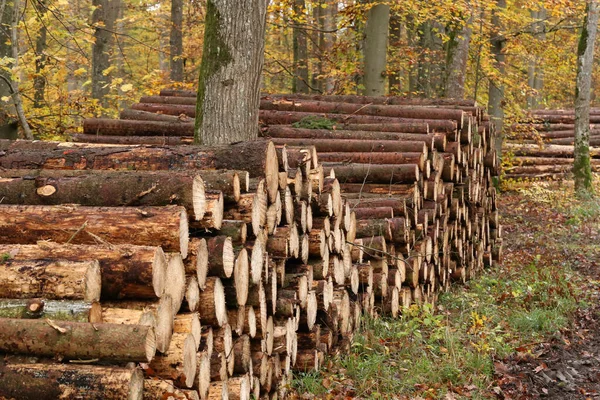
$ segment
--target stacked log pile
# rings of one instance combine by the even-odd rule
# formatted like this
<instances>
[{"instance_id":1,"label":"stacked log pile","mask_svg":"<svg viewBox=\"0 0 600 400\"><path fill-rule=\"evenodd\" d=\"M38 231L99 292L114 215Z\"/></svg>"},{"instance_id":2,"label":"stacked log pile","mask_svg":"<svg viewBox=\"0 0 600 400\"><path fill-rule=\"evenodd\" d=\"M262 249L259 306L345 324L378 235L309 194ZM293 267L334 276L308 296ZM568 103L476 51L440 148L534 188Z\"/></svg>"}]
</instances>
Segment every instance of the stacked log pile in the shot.
<instances>
[{"instance_id":1,"label":"stacked log pile","mask_svg":"<svg viewBox=\"0 0 600 400\"><path fill-rule=\"evenodd\" d=\"M84 380L101 395L89 398L217 398L284 397L291 372L318 369L325 355L348 347L362 314L399 316L403 307L432 301L454 281L462 282L502 258L502 237L491 178L496 172L493 136L480 109L470 102L346 96L279 96L264 98L261 103L262 140L214 148L189 146L195 100L188 92L163 92L123 112L119 121L89 119L74 140L111 143L0 142L0 218L2 267L9 283L0 287L0 332L0 352L10 354L0 369L9 379L0 383L0 396L30 398L36 389L80 393ZM290 125L308 116L323 117L336 124L336 130L296 128ZM18 383L29 379L32 393L24 394ZM30 346L28 332L36 338L46 335L36 346Z\"/></svg>"},{"instance_id":2,"label":"stacked log pile","mask_svg":"<svg viewBox=\"0 0 600 400\"><path fill-rule=\"evenodd\" d=\"M574 110L559 110L530 110L530 117L523 121L512 125L508 134L508 141L505 147L509 157L510 165L505 168L505 174L507 178L537 178L556 179L568 177L571 173L573 164L573 147L575 130L574 126L575 116ZM597 153L600 146L600 108L590 108L590 132L591 166L593 172L600 172L600 157Z\"/></svg>"}]
</instances>

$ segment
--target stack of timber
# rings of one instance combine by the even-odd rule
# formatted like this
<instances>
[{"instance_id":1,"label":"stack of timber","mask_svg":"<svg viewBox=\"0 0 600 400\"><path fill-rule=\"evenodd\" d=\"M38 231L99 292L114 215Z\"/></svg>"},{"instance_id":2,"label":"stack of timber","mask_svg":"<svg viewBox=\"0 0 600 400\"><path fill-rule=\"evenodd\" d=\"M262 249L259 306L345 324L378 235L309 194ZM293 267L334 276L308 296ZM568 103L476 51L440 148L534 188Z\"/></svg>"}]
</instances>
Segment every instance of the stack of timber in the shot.
<instances>
[{"instance_id":1,"label":"stack of timber","mask_svg":"<svg viewBox=\"0 0 600 400\"><path fill-rule=\"evenodd\" d=\"M44 330L59 338L72 334L67 350L46 339L42 351L8 343L0 332L0 352L8 354L0 369L13 380L0 381L0 396L27 398L17 384L26 378L46 390L80 392L82 379L67 379L63 376L84 376L107 391L95 398L184 398L284 398L292 371L318 370L325 355L347 348L363 314L398 316L406 306L434 301L453 281L462 282L502 258L502 237L491 178L496 172L493 138L481 109L471 102L351 96L272 96L261 99L262 140L219 147L190 147L195 99L192 92L164 91L123 112L119 121L96 119L84 122L84 133L73 139L97 143L0 142L0 216L2 272L29 271L6 290L1 323L13 329L24 329L20 324L35 323L32 335ZM291 124L308 116L325 116L336 124L336 130L294 128ZM117 333L89 345L85 333L131 329L137 333ZM141 330L153 331L142 353ZM118 353L123 348L132 353L131 346L141 347L134 355ZM60 376L65 386L52 386ZM71 276L84 268L85 276Z\"/></svg>"},{"instance_id":2,"label":"stack of timber","mask_svg":"<svg viewBox=\"0 0 600 400\"><path fill-rule=\"evenodd\" d=\"M542 178L547 179L559 179L568 177L571 173L574 160L573 149L575 130L574 124L575 120L574 110L559 109L555 110L533 110L529 112L529 116L521 122L511 125L507 138L508 140L505 149L508 154L511 165L504 168L506 178L521 179L525 178L530 179ZM593 172L600 172L600 113L600 108L590 108L590 135L589 140L591 155L591 167Z\"/></svg>"}]
</instances>

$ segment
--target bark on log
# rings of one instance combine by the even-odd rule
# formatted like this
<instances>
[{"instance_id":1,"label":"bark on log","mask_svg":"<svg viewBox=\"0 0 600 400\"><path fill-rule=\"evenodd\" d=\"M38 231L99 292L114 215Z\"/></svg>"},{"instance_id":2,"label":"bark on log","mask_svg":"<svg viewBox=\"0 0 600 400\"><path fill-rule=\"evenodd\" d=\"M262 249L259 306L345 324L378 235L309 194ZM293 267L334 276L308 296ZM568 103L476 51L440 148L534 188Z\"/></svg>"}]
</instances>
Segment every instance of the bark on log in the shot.
<instances>
[{"instance_id":1,"label":"bark on log","mask_svg":"<svg viewBox=\"0 0 600 400\"><path fill-rule=\"evenodd\" d=\"M102 280L101 299L156 299L163 294L165 285L167 261L164 253L160 247L121 245L85 245L57 244L50 242L40 242L35 245L0 245L0 254L7 254L11 260L20 261L35 259L60 259L74 261L80 261L94 259L99 260Z\"/></svg>"},{"instance_id":2,"label":"bark on log","mask_svg":"<svg viewBox=\"0 0 600 400\"><path fill-rule=\"evenodd\" d=\"M194 124L189 122L146 121L134 120L128 120L101 118L86 118L83 122L83 130L84 134L93 135L122 136L193 136Z\"/></svg>"},{"instance_id":3,"label":"bark on log","mask_svg":"<svg viewBox=\"0 0 600 400\"><path fill-rule=\"evenodd\" d=\"M45 298L53 300L83 300L89 302L94 302L100 300L101 284L101 276L100 265L97 260L87 261L45 260L14 261L8 260L3 262L0 274L0 297L7 298Z\"/></svg>"},{"instance_id":4,"label":"bark on log","mask_svg":"<svg viewBox=\"0 0 600 400\"><path fill-rule=\"evenodd\" d=\"M330 153L320 152L319 157L321 162L336 162L353 163L376 164L417 164L422 172L425 167L425 156L423 153L399 152L387 152L383 153L365 152L341 153Z\"/></svg>"},{"instance_id":5,"label":"bark on log","mask_svg":"<svg viewBox=\"0 0 600 400\"><path fill-rule=\"evenodd\" d=\"M120 112L119 118L125 120L157 121L176 122L183 122L194 123L194 119L188 117L184 115L178 115L178 116L163 114L159 114L147 111L136 110L132 109L125 109Z\"/></svg>"},{"instance_id":6,"label":"bark on log","mask_svg":"<svg viewBox=\"0 0 600 400\"><path fill-rule=\"evenodd\" d=\"M32 319L49 319L62 321L63 320L79 322L88 322L97 323L103 320L102 311L99 303L95 302L52 300L38 298L36 299L0 299L0 318L7 318Z\"/></svg>"},{"instance_id":7,"label":"bark on log","mask_svg":"<svg viewBox=\"0 0 600 400\"><path fill-rule=\"evenodd\" d=\"M153 359L156 349L155 335L153 327L141 325L113 324L96 324L64 321L56 322L44 320L10 319L0 319L0 351L10 353L17 353L49 357L54 357L58 355L69 360L93 360L117 362L149 362Z\"/></svg>"},{"instance_id":8,"label":"bark on log","mask_svg":"<svg viewBox=\"0 0 600 400\"><path fill-rule=\"evenodd\" d=\"M108 146L52 142L10 141L0 139L0 148L4 151L0 158L0 168L91 169L149 170L172 169L227 169L249 171L252 177L264 176L266 180L270 200L274 201L278 187L278 168L277 153L272 142L264 140L251 141L225 146L202 147L196 146L159 147L147 146Z\"/></svg>"},{"instance_id":9,"label":"bark on log","mask_svg":"<svg viewBox=\"0 0 600 400\"><path fill-rule=\"evenodd\" d=\"M114 244L161 245L165 251L180 251L183 257L187 257L188 237L188 225L187 214L184 208L177 206L132 208L87 207L74 205L64 206L40 206L0 205L0 230L4 233L0 238L0 242L7 244L15 243L32 244L40 240L50 239L58 243L95 244L99 242Z\"/></svg>"},{"instance_id":10,"label":"bark on log","mask_svg":"<svg viewBox=\"0 0 600 400\"><path fill-rule=\"evenodd\" d=\"M0 374L2 378L0 385L0 397L9 399L14 398L27 400L79 398L84 399L124 399L139 400L143 399L144 379L142 371L137 368L124 368L108 366L54 364L10 364L0 363Z\"/></svg>"},{"instance_id":11,"label":"bark on log","mask_svg":"<svg viewBox=\"0 0 600 400\"><path fill-rule=\"evenodd\" d=\"M78 143L114 144L125 145L155 145L160 146L193 145L193 137L185 136L113 136L99 135L77 134L71 134L70 137L71 141Z\"/></svg>"},{"instance_id":12,"label":"bark on log","mask_svg":"<svg viewBox=\"0 0 600 400\"><path fill-rule=\"evenodd\" d=\"M295 100L306 100L363 104L398 105L405 105L427 107L441 107L456 106L461 108L466 107L475 107L476 103L472 100L466 100L442 98L424 98L392 96L374 96L352 95L330 95L308 94L288 94L276 95L270 94L264 98L268 99ZM172 91L162 90L161 95L177 95L184 95L186 91ZM195 96L191 91L190 93L191 98Z\"/></svg>"},{"instance_id":13,"label":"bark on log","mask_svg":"<svg viewBox=\"0 0 600 400\"><path fill-rule=\"evenodd\" d=\"M415 152L422 153L425 157L428 153L428 148L425 142L419 141L377 140L379 141L365 140L325 139L301 139L276 138L272 139L275 144L284 144L298 146L302 146L313 145L318 152L329 153L350 153L361 152L368 153L373 152L377 153L382 152Z\"/></svg>"},{"instance_id":14,"label":"bark on log","mask_svg":"<svg viewBox=\"0 0 600 400\"><path fill-rule=\"evenodd\" d=\"M325 173L329 173L329 171L334 170L337 179L342 183L373 183L380 184L389 183L393 184L404 183L411 183L419 181L420 175L418 165L414 164L397 165L383 164L378 165L370 164L353 164L331 163L322 163Z\"/></svg>"}]
</instances>

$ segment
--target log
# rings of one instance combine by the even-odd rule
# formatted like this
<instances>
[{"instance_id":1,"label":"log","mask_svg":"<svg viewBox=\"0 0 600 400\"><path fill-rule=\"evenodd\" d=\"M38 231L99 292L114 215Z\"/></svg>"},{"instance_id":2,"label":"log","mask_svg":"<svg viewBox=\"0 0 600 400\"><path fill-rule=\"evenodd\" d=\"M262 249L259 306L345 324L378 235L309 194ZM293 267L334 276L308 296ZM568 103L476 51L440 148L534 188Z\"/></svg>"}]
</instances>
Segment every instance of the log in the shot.
<instances>
[{"instance_id":1,"label":"log","mask_svg":"<svg viewBox=\"0 0 600 400\"><path fill-rule=\"evenodd\" d=\"M227 323L227 314L225 304L225 294L222 282L218 277L208 277L205 288L200 292L199 311L203 323L215 326L222 326Z\"/></svg>"},{"instance_id":2,"label":"log","mask_svg":"<svg viewBox=\"0 0 600 400\"><path fill-rule=\"evenodd\" d=\"M9 260L3 261L0 273L0 297L21 299L41 297L53 300L83 300L87 302L95 302L100 299L101 287L101 278L100 265L97 260L87 261L45 260L37 260L17 261Z\"/></svg>"},{"instance_id":3,"label":"log","mask_svg":"<svg viewBox=\"0 0 600 400\"><path fill-rule=\"evenodd\" d=\"M274 201L278 187L278 164L276 151L272 142L264 140L244 142L236 144L210 147L192 146L159 147L149 146L112 146L84 145L72 143L19 141L19 143L2 140L0 143L3 153L0 157L0 168L81 169L153 170L192 169L224 169L248 171L252 177L262 176L266 178L270 202Z\"/></svg>"},{"instance_id":4,"label":"log","mask_svg":"<svg viewBox=\"0 0 600 400\"><path fill-rule=\"evenodd\" d=\"M329 173L329 171L334 170L336 177L340 182L347 183L375 183L379 184L388 183L396 184L401 183L411 183L419 181L420 175L418 165L414 164L395 165L391 164L379 164L381 165L367 164L322 163L325 173Z\"/></svg>"},{"instance_id":5,"label":"log","mask_svg":"<svg viewBox=\"0 0 600 400\"><path fill-rule=\"evenodd\" d=\"M29 170L10 170L0 171L0 196L4 198L3 204L51 205L68 204L78 204L86 206L103 206L107 207L130 206L161 206L174 204L183 206L197 220L202 220L206 207L204 180L194 171L98 171L94 170L82 171L31 169Z\"/></svg>"},{"instance_id":6,"label":"log","mask_svg":"<svg viewBox=\"0 0 600 400\"><path fill-rule=\"evenodd\" d=\"M297 93L293 94L283 94L279 95L273 94L268 94L265 98L288 100L307 100L364 104L399 105L406 105L426 107L444 107L457 106L461 108L466 107L476 107L476 102L472 100L464 100L449 98L423 98L411 97L389 96L374 96L352 95L334 95L304 94ZM160 95L184 96L195 97L195 92L189 91L163 90Z\"/></svg>"},{"instance_id":7,"label":"log","mask_svg":"<svg viewBox=\"0 0 600 400\"><path fill-rule=\"evenodd\" d=\"M184 115L178 115L178 116L163 114L157 114L153 112L139 110L129 109L125 109L120 112L119 117L120 119L129 120L155 121L178 122L194 122L194 119Z\"/></svg>"},{"instance_id":8,"label":"log","mask_svg":"<svg viewBox=\"0 0 600 400\"><path fill-rule=\"evenodd\" d=\"M82 143L110 144L129 145L151 145L164 146L187 145L193 145L193 137L189 136L112 136L102 135L80 134L72 133L70 136L71 142Z\"/></svg>"},{"instance_id":9,"label":"log","mask_svg":"<svg viewBox=\"0 0 600 400\"><path fill-rule=\"evenodd\" d=\"M124 399L139 400L143 399L144 379L142 371L137 368L125 368L109 366L54 364L10 364L0 363L0 374L2 378L0 385L0 397L8 399L13 398L27 400L54 399L95 399L100 400L107 399Z\"/></svg>"},{"instance_id":10,"label":"log","mask_svg":"<svg viewBox=\"0 0 600 400\"><path fill-rule=\"evenodd\" d=\"M380 219L385 219L394 218L394 211L393 207L387 207L370 207L369 208L363 207L354 207L353 209L357 222L361 220Z\"/></svg>"},{"instance_id":11,"label":"log","mask_svg":"<svg viewBox=\"0 0 600 400\"><path fill-rule=\"evenodd\" d=\"M100 305L96 302L92 302L60 300L50 300L38 298L32 299L0 299L0 318L7 318L32 319L49 319L62 321L63 320L81 322L91 322L93 323L102 322L103 317Z\"/></svg>"},{"instance_id":12,"label":"log","mask_svg":"<svg viewBox=\"0 0 600 400\"><path fill-rule=\"evenodd\" d=\"M165 399L170 400L200 400L198 392L194 390L190 390L180 389L174 386L173 380L168 380L156 378L148 378L144 380L144 389L143 400L161 400Z\"/></svg>"},{"instance_id":13,"label":"log","mask_svg":"<svg viewBox=\"0 0 600 400\"><path fill-rule=\"evenodd\" d=\"M325 139L301 139L279 138L272 138L274 144L283 144L297 146L314 146L319 153L353 153L357 152L372 153L383 153L387 152L408 153L422 153L425 157L429 151L424 141L412 141L380 140L376 141L368 140L347 140Z\"/></svg>"},{"instance_id":14,"label":"log","mask_svg":"<svg viewBox=\"0 0 600 400\"><path fill-rule=\"evenodd\" d=\"M207 243L205 238L191 238L189 244L188 256L184 261L184 266L186 275L196 275L198 285L200 289L204 288L206 281L208 266L208 252Z\"/></svg>"},{"instance_id":15,"label":"log","mask_svg":"<svg viewBox=\"0 0 600 400\"><path fill-rule=\"evenodd\" d=\"M465 116L463 111L458 109L430 108L410 106L387 105L373 104L363 104L306 100L302 100L286 101L262 99L260 103L261 110L270 110L294 112L305 112L319 114L326 113L379 116L383 117L406 118L424 120L428 119L451 120L456 121L460 130L464 122Z\"/></svg>"},{"instance_id":16,"label":"log","mask_svg":"<svg viewBox=\"0 0 600 400\"><path fill-rule=\"evenodd\" d=\"M218 236L207 239L207 244L208 254L207 275L220 277L221 278L230 278L233 274L235 258L233 246L231 238L226 236Z\"/></svg>"},{"instance_id":17,"label":"log","mask_svg":"<svg viewBox=\"0 0 600 400\"><path fill-rule=\"evenodd\" d=\"M54 357L58 355L67 360L86 360L118 362L149 362L153 359L156 349L155 335L153 327L141 325L115 324L96 324L66 321L58 321L30 319L7 319L0 319L0 351L10 353L49 357Z\"/></svg>"},{"instance_id":18,"label":"log","mask_svg":"<svg viewBox=\"0 0 600 400\"><path fill-rule=\"evenodd\" d=\"M101 299L155 299L161 296L164 291L166 276L167 261L164 253L160 247L121 245L84 245L58 244L50 242L39 242L34 245L0 245L0 254L6 254L10 260L23 261L34 259L59 259L73 261L80 261L94 259L99 261L102 281Z\"/></svg>"},{"instance_id":19,"label":"log","mask_svg":"<svg viewBox=\"0 0 600 400\"><path fill-rule=\"evenodd\" d=\"M350 163L377 164L417 164L422 172L425 167L425 157L423 153L415 152L383 152L379 153L371 152L334 153L333 153L320 152L319 157L321 162Z\"/></svg>"},{"instance_id":20,"label":"log","mask_svg":"<svg viewBox=\"0 0 600 400\"><path fill-rule=\"evenodd\" d=\"M197 369L197 360L195 340L191 333L175 333L172 337L171 343L167 352L163 355L158 355L150 362L149 367L155 376L165 379L172 379L175 385L179 387L189 388L193 386Z\"/></svg>"},{"instance_id":21,"label":"log","mask_svg":"<svg viewBox=\"0 0 600 400\"><path fill-rule=\"evenodd\" d=\"M194 136L194 126L193 122L174 121L173 122L161 121L150 121L128 120L101 118L87 118L83 120L83 134L94 135L121 136Z\"/></svg>"},{"instance_id":22,"label":"log","mask_svg":"<svg viewBox=\"0 0 600 400\"><path fill-rule=\"evenodd\" d=\"M341 124L340 129L348 129L345 125L352 124L394 124L402 123L406 124L421 123L426 123L430 129L442 132L452 132L457 130L457 125L456 121L444 120L389 117L351 114L313 113L264 110L259 110L259 119L262 123L267 125L290 124L300 121L305 118L318 116ZM184 106L179 106L175 107L171 106L166 107L162 106L151 106L143 105L136 108L148 111L152 110L163 111L168 114L178 113L182 112L189 116L193 116L193 113Z\"/></svg>"},{"instance_id":23,"label":"log","mask_svg":"<svg viewBox=\"0 0 600 400\"><path fill-rule=\"evenodd\" d=\"M50 239L58 243L95 244L99 241L109 244L161 245L165 251L180 251L183 257L187 257L188 237L187 213L183 207L176 206L154 207L123 207L119 208L75 206L50 206L0 205L0 230L4 233L0 238L0 243L9 244L33 244L40 240Z\"/></svg>"},{"instance_id":24,"label":"log","mask_svg":"<svg viewBox=\"0 0 600 400\"><path fill-rule=\"evenodd\" d=\"M168 95L162 94L162 90L160 96L144 96L140 98L140 103L148 103L171 104L177 104L196 105L196 94L192 95L194 96L185 97L173 95Z\"/></svg>"}]
</instances>

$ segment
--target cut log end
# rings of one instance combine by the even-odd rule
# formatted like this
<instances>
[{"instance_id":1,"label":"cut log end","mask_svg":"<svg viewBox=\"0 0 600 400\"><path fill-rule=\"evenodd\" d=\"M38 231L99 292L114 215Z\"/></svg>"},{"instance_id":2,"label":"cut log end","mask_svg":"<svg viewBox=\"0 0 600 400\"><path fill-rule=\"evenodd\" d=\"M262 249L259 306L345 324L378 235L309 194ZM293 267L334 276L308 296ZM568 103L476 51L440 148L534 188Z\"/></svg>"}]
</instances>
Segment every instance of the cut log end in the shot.
<instances>
[{"instance_id":1,"label":"cut log end","mask_svg":"<svg viewBox=\"0 0 600 400\"><path fill-rule=\"evenodd\" d=\"M192 202L195 220L198 221L202 220L206 211L206 199L204 182L200 175L195 175L192 182Z\"/></svg>"},{"instance_id":2,"label":"cut log end","mask_svg":"<svg viewBox=\"0 0 600 400\"><path fill-rule=\"evenodd\" d=\"M179 235L180 241L180 252L183 259L187 257L188 252L189 238L189 229L187 211L183 209L181 210L180 221Z\"/></svg>"},{"instance_id":3,"label":"cut log end","mask_svg":"<svg viewBox=\"0 0 600 400\"><path fill-rule=\"evenodd\" d=\"M100 300L101 286L101 270L100 264L96 259L90 263L90 266L87 270L85 276L85 296L84 300L92 302L96 302Z\"/></svg>"},{"instance_id":4,"label":"cut log end","mask_svg":"<svg viewBox=\"0 0 600 400\"><path fill-rule=\"evenodd\" d=\"M161 297L164 291L165 287L166 278L167 262L165 254L161 247L157 247L155 251L154 257L152 265L152 282L154 290L157 297Z\"/></svg>"}]
</instances>

